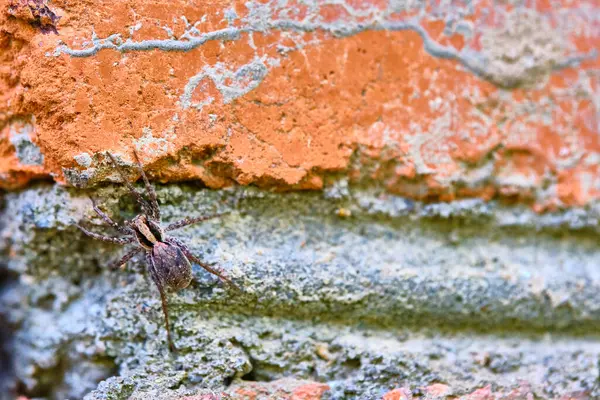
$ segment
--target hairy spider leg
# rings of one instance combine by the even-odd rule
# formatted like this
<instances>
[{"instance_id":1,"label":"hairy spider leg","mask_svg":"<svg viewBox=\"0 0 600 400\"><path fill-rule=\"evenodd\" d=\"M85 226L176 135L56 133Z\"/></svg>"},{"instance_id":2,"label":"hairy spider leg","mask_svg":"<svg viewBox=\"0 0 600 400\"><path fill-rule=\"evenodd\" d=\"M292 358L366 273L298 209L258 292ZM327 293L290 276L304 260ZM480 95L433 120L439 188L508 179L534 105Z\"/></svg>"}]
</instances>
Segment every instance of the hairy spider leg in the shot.
<instances>
[{"instance_id":1,"label":"hairy spider leg","mask_svg":"<svg viewBox=\"0 0 600 400\"><path fill-rule=\"evenodd\" d=\"M163 312L165 320L165 324L167 332L167 337L170 351L175 353L176 349L172 340L169 321L168 312L168 304L165 291L160 281L151 252L146 252L146 257L147 261L150 271L151 276L157 287L159 291L161 299L162 307Z\"/></svg>"},{"instance_id":2,"label":"hairy spider leg","mask_svg":"<svg viewBox=\"0 0 600 400\"><path fill-rule=\"evenodd\" d=\"M147 194L150 199L151 207L153 211L153 215L156 220L160 221L160 210L155 189L150 183L146 175L137 153L135 149L133 151L136 161L138 167L144 182Z\"/></svg>"},{"instance_id":3,"label":"hairy spider leg","mask_svg":"<svg viewBox=\"0 0 600 400\"><path fill-rule=\"evenodd\" d=\"M109 265L108 269L112 270L116 270L121 266L125 264L136 255L143 250L140 247L133 249L124 255L118 260Z\"/></svg>"},{"instance_id":4,"label":"hairy spider leg","mask_svg":"<svg viewBox=\"0 0 600 400\"><path fill-rule=\"evenodd\" d=\"M228 212L224 213L208 216L197 217L193 218L188 217L173 223L164 228L165 232L174 230L190 225L200 222L219 217L228 214Z\"/></svg>"},{"instance_id":5,"label":"hairy spider leg","mask_svg":"<svg viewBox=\"0 0 600 400\"><path fill-rule=\"evenodd\" d=\"M76 225L82 232L91 237L95 239L107 242L113 243L120 244L124 245L130 243L135 239L132 237L119 238L111 237L95 233L88 230L80 225Z\"/></svg>"},{"instance_id":6,"label":"hairy spider leg","mask_svg":"<svg viewBox=\"0 0 600 400\"><path fill-rule=\"evenodd\" d=\"M217 276L232 287L241 293L241 289L233 282L229 278L225 276L223 271L220 268L212 266L203 262L197 257L193 255L191 251L183 242L178 239L173 237L168 237L166 241L179 247L183 252L188 259L196 263L210 273Z\"/></svg>"},{"instance_id":7,"label":"hairy spider leg","mask_svg":"<svg viewBox=\"0 0 600 400\"><path fill-rule=\"evenodd\" d=\"M96 202L94 198L90 196L89 197L92 203L94 211L108 224L119 231L120 232L124 234L132 234L133 232L130 228L120 225L113 220L98 207Z\"/></svg>"},{"instance_id":8,"label":"hairy spider leg","mask_svg":"<svg viewBox=\"0 0 600 400\"><path fill-rule=\"evenodd\" d=\"M152 205L143 197L142 193L137 190L127 178L121 168L118 164L114 156L109 152L107 153L112 162L114 166L117 170L124 184L126 185L130 192L135 198L145 212L149 212L148 214L152 215L154 214Z\"/></svg>"}]
</instances>

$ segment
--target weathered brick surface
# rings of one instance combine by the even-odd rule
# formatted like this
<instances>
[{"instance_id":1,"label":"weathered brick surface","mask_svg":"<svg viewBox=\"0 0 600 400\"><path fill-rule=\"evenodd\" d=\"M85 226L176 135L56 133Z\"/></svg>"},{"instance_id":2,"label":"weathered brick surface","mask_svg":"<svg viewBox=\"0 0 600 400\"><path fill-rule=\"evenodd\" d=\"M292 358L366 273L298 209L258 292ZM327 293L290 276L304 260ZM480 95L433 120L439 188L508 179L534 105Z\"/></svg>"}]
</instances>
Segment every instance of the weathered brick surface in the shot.
<instances>
[{"instance_id":1,"label":"weathered brick surface","mask_svg":"<svg viewBox=\"0 0 600 400\"><path fill-rule=\"evenodd\" d=\"M323 394L330 390L329 386L322 383L306 381L299 381L292 379L282 379L271 382L241 382L229 389L230 396L235 399L244 400L266 400L275 398L285 400L320 400Z\"/></svg>"},{"instance_id":2,"label":"weathered brick surface","mask_svg":"<svg viewBox=\"0 0 600 400\"><path fill-rule=\"evenodd\" d=\"M356 180L379 183L392 192L415 198L501 197L534 203L538 210L586 204L600 197L598 93L600 36L597 19L598 7L596 0L525 2L519 6L483 0L456 3L432 2L343 1L339 2L151 1L42 2L60 18L55 23L57 34L41 28L22 1L3 0L0 12L4 70L0 80L0 125L2 129L1 187L22 186L31 179L49 175L60 182L82 185L107 180L101 152L109 150L131 161L131 148L136 147L156 177L164 181L199 179L214 188L236 183L269 187L319 189L329 174L340 173ZM42 156L32 158L13 143L24 131Z\"/></svg>"}]
</instances>

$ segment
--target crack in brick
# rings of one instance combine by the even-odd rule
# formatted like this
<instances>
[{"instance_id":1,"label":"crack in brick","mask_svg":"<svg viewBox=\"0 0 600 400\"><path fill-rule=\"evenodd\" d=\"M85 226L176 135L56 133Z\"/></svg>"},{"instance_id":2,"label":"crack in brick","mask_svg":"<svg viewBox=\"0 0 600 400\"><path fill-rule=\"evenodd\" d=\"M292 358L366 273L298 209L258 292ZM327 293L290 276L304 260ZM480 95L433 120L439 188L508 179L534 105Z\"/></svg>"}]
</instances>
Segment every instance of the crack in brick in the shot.
<instances>
[{"instance_id":1,"label":"crack in brick","mask_svg":"<svg viewBox=\"0 0 600 400\"><path fill-rule=\"evenodd\" d=\"M312 2L312 13L309 13L300 21L289 18L273 18L275 14L284 14L288 13L270 4L257 5L251 2L247 3L248 16L243 18L241 26L231 26L210 32L201 32L195 27L199 22L192 25L186 22L188 28L179 39L173 39L172 31L168 27L164 27L171 38L135 41L130 38L123 40L120 34L111 35L103 39L92 33L92 46L75 50L60 42L53 54L56 57L63 53L75 57L90 57L105 49L111 49L121 52L158 50L167 51L190 51L212 41L228 41L239 40L244 34L259 33L267 33L274 31L305 33L321 31L339 38L352 36L367 31L389 31L393 32L410 31L418 34L423 41L423 48L432 56L456 61L476 75L497 85L511 88L520 84L522 77L518 76L499 82L488 69L491 61L484 52L467 47L461 50L435 42L421 23L422 15L410 17L403 20L392 19L398 12L393 3L383 11L372 9L360 11L343 1L331 1L320 4ZM320 14L322 7L329 5L341 6L351 17L348 21L325 22ZM587 53L574 54L553 65L552 70L562 69L574 66L584 61L597 58L598 52L594 49ZM206 69L191 79L189 85L198 80L198 76L215 72L222 70L220 65ZM234 23L235 17L231 15L227 18L230 25ZM211 75L214 81L216 76Z\"/></svg>"}]
</instances>

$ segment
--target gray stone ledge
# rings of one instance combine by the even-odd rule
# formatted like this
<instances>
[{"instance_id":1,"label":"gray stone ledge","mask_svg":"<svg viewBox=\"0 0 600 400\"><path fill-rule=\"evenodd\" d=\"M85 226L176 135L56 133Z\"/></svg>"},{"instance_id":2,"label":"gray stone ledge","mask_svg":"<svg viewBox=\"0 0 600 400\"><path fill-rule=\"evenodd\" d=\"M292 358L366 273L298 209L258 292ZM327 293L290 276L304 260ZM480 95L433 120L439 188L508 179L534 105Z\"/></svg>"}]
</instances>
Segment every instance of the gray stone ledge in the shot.
<instances>
[{"instance_id":1,"label":"gray stone ledge","mask_svg":"<svg viewBox=\"0 0 600 400\"><path fill-rule=\"evenodd\" d=\"M233 211L222 218L174 232L208 263L218 262L244 291L239 295L194 266L195 285L170 297L171 315L179 355L169 356L158 294L145 273L142 258L130 264L127 271L110 272L101 268L119 255L120 248L87 239L71 225L93 214L86 192L43 184L22 192L7 194L2 219L2 248L14 279L0 290L0 310L13 328L13 371L30 393L57 398L80 398L95 388L97 381L115 375L88 395L87 399L114 399L158 391L173 399L203 387L219 390L240 379L273 380L288 376L325 382L331 386L330 398L375 398L399 385L420 386L439 381L450 385L458 396L491 381L509 389L516 378L528 380L539 396L551 396L592 390L598 374L596 364L600 347L597 334L600 323L600 253L597 230L598 210L593 207L540 216L524 210L471 200L445 204L420 204L365 188L333 187L324 192L275 194L250 188L212 191L179 184L158 188L165 221L217 212ZM92 193L112 216L131 217L136 210L122 188L107 186ZM100 232L100 220L93 217L88 225Z\"/></svg>"}]
</instances>

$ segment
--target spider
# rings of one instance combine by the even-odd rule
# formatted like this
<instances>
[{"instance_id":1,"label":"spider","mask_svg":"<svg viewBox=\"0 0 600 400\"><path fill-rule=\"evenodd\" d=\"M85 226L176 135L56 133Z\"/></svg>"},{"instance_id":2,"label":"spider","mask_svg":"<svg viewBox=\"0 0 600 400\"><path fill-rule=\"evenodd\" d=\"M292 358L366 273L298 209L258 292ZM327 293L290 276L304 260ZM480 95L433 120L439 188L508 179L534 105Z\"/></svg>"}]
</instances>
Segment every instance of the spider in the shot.
<instances>
[{"instance_id":1,"label":"spider","mask_svg":"<svg viewBox=\"0 0 600 400\"><path fill-rule=\"evenodd\" d=\"M185 244L177 238L169 236L165 233L187 226L224 215L221 214L191 218L186 218L163 227L161 223L160 210L155 190L148 180L138 156L134 149L135 160L144 182L147 198L130 183L112 153L107 153L126 186L143 211L132 219L119 224L112 219L99 208L94 199L90 197L94 211L109 225L126 237L112 237L92 232L80 225L76 226L85 234L95 239L103 241L123 245L133 244L137 246L128 252L117 261L108 267L113 270L125 264L140 252L145 252L147 268L160 293L167 334L169 348L172 352L176 350L172 340L168 315L168 304L166 294L168 290L178 290L186 288L192 282L191 261L195 262L210 273L215 275L237 290L241 289L225 276L220 268L205 263L195 256Z\"/></svg>"}]
</instances>

